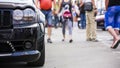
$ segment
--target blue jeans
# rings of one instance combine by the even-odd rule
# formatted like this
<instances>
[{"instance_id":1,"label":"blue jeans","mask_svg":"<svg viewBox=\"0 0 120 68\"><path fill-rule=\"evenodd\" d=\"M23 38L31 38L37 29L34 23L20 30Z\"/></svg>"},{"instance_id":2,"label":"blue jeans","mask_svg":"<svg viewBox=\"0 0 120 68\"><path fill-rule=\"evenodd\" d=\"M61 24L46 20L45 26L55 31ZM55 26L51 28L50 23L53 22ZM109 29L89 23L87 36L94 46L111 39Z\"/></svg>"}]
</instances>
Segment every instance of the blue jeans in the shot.
<instances>
[{"instance_id":1,"label":"blue jeans","mask_svg":"<svg viewBox=\"0 0 120 68\"><path fill-rule=\"evenodd\" d=\"M81 21L81 27L82 29L86 28L86 18L85 13L81 13L80 15L81 19L80 23Z\"/></svg>"},{"instance_id":2,"label":"blue jeans","mask_svg":"<svg viewBox=\"0 0 120 68\"><path fill-rule=\"evenodd\" d=\"M45 16L45 18L47 22L48 27L52 26L52 10L41 10Z\"/></svg>"},{"instance_id":3,"label":"blue jeans","mask_svg":"<svg viewBox=\"0 0 120 68\"><path fill-rule=\"evenodd\" d=\"M105 27L107 30L110 26L111 27L115 29L119 29L120 27L120 6L112 6L111 8L110 6L105 14Z\"/></svg>"}]
</instances>

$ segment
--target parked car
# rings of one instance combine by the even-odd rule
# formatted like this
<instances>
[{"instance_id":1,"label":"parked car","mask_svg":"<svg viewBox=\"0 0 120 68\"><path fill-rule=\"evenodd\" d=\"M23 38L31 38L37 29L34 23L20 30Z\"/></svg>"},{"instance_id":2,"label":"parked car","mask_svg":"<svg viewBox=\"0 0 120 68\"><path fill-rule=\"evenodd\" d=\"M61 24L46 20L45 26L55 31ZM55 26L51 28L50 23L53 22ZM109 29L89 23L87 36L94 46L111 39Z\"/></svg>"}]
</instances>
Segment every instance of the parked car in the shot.
<instances>
[{"instance_id":1,"label":"parked car","mask_svg":"<svg viewBox=\"0 0 120 68\"><path fill-rule=\"evenodd\" d=\"M105 19L104 10L102 13L98 13L95 18L95 20L97 23L97 28L104 30L105 30L104 23L104 17Z\"/></svg>"},{"instance_id":2,"label":"parked car","mask_svg":"<svg viewBox=\"0 0 120 68\"><path fill-rule=\"evenodd\" d=\"M45 61L45 47L44 38L45 30L44 25L45 21L45 17L39 9L37 9L35 5L33 0L0 0L0 62L27 62L28 65L39 66L43 66Z\"/></svg>"}]
</instances>

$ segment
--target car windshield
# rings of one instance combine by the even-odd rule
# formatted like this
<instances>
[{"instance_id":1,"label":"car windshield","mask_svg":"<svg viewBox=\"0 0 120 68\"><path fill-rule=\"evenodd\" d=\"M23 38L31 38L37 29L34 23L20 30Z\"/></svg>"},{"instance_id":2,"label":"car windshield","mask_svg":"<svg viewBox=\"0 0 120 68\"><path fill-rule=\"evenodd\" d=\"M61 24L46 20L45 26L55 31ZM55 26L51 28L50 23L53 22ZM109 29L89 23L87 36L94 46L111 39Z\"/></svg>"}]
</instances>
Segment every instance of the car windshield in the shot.
<instances>
[{"instance_id":1,"label":"car windshield","mask_svg":"<svg viewBox=\"0 0 120 68\"><path fill-rule=\"evenodd\" d=\"M29 3L33 1L31 0L0 0L0 2L5 2L9 3L7 2L16 3L28 3L29 1Z\"/></svg>"}]
</instances>

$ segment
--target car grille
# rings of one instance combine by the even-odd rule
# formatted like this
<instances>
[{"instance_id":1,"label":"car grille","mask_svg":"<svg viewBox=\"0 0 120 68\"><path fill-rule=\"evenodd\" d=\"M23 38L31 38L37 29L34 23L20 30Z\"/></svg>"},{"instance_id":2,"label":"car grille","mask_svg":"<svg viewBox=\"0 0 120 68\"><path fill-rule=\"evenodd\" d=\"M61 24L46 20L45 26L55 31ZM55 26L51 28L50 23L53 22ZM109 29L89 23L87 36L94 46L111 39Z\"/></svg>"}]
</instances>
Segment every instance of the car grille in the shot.
<instances>
[{"instance_id":1,"label":"car grille","mask_svg":"<svg viewBox=\"0 0 120 68\"><path fill-rule=\"evenodd\" d=\"M26 41L12 41L9 43L8 43L5 41L0 41L0 54L5 53L9 53L13 52L22 51L31 50L33 48L29 49L26 49L24 45L24 42ZM10 43L11 43L11 44L10 45Z\"/></svg>"},{"instance_id":2,"label":"car grille","mask_svg":"<svg viewBox=\"0 0 120 68\"><path fill-rule=\"evenodd\" d=\"M12 10L0 9L0 29L5 29L12 28Z\"/></svg>"}]
</instances>

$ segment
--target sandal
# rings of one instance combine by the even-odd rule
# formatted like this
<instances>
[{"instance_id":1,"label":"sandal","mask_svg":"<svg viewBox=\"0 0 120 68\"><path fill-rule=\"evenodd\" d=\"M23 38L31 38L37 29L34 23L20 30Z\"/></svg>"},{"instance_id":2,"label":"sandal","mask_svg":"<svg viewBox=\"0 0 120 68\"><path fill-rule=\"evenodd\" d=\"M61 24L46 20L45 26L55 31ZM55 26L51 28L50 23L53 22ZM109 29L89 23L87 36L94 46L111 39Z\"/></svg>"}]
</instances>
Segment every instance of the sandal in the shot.
<instances>
[{"instance_id":1,"label":"sandal","mask_svg":"<svg viewBox=\"0 0 120 68\"><path fill-rule=\"evenodd\" d=\"M112 45L111 47L112 49L116 49L118 46L120 42L120 40L117 40L112 48Z\"/></svg>"},{"instance_id":2,"label":"sandal","mask_svg":"<svg viewBox=\"0 0 120 68\"><path fill-rule=\"evenodd\" d=\"M65 41L65 39L62 39L62 41Z\"/></svg>"},{"instance_id":3,"label":"sandal","mask_svg":"<svg viewBox=\"0 0 120 68\"><path fill-rule=\"evenodd\" d=\"M72 43L74 41L71 39L70 38L69 43Z\"/></svg>"}]
</instances>

